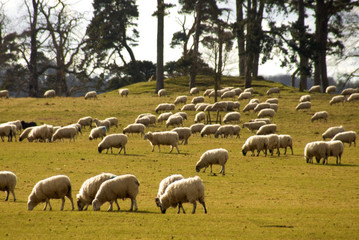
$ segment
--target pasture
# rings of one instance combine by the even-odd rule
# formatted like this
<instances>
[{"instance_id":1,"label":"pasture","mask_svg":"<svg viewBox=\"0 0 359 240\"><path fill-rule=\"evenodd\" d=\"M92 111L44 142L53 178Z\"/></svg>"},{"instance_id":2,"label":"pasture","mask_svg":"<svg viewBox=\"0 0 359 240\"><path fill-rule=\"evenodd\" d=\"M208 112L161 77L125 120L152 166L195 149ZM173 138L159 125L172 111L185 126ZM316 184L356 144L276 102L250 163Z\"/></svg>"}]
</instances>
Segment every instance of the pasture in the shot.
<instances>
[{"instance_id":1,"label":"pasture","mask_svg":"<svg viewBox=\"0 0 359 240\"><path fill-rule=\"evenodd\" d=\"M90 129L86 129L77 137L76 142L30 143L26 140L22 142L0 142L0 169L14 172L19 177L15 190L17 201L13 202L11 194L8 202L4 201L5 193L0 191L0 239L203 239L359 239L359 146L345 147L341 166L336 166L334 157L330 157L328 165L306 163L302 153L307 142L321 140L321 135L328 127L342 125L347 130L359 131L359 102L341 104L329 106L329 101L333 95L312 93L312 108L308 111L295 111L300 95L308 94L283 85L262 80L255 80L252 85L256 92L253 96L262 102L268 98L265 93L271 87L280 87L281 93L270 96L279 98L278 111L271 122L278 124L277 134L290 134L294 142L294 156L289 150L286 155L264 157L263 152L258 157L242 156L241 148L246 139L254 133L241 128L240 138L222 138L191 136L188 145L179 145L180 155L175 150L169 155L169 146L162 146L159 154L157 146L152 153L150 143L139 135L130 135L126 147L127 155L118 155L115 148L113 154L97 153L97 146L100 140L90 141L88 137ZM97 100L86 100L82 97L74 98L57 97L49 99L19 98L0 99L0 123L15 120L35 121L39 124L64 125L77 122L80 117L90 116L101 119L113 116L119 118L119 129L111 128L109 133L120 133L124 127L133 122L139 114L149 112L155 114L154 107L163 102L173 103L177 95L188 95L188 104L192 98L188 93L187 78L177 78L164 81L168 96L159 98L154 92L155 82L140 83L129 86L129 97L120 97L117 91L100 94ZM39 180L55 175L64 174L70 177L72 184L72 194L76 208L76 196L84 180L102 172L118 174L132 173L141 181L137 198L138 212L129 212L130 200L119 200L121 211L107 212L108 203L104 204L99 212L94 212L90 206L88 211L71 211L70 202L66 199L64 211L60 211L61 200L51 200L53 211L42 211L43 204L38 205L33 211L27 211L27 198L33 187ZM196 213L192 215L192 204L183 204L187 214L177 214L177 209L171 208L163 215L154 203L159 183L163 178L177 173L187 177L199 175L205 184L205 198L208 214L204 214L202 206L198 203ZM229 153L225 176L218 174L220 166L214 164L213 169L216 175L195 171L195 165L204 151L219 147L227 149ZM329 114L328 120L311 123L310 119L314 112L326 110ZM197 81L201 96L206 88L212 88L212 81L201 75ZM238 78L227 78L223 80L222 87L231 86L243 88L244 82ZM256 118L256 114L241 112L248 100L240 102L241 123ZM191 126L196 112L187 112L188 119L183 126ZM166 129L165 125L156 124L145 131L160 131ZM205 102L214 103L207 96ZM182 106L177 106L175 112Z\"/></svg>"}]
</instances>

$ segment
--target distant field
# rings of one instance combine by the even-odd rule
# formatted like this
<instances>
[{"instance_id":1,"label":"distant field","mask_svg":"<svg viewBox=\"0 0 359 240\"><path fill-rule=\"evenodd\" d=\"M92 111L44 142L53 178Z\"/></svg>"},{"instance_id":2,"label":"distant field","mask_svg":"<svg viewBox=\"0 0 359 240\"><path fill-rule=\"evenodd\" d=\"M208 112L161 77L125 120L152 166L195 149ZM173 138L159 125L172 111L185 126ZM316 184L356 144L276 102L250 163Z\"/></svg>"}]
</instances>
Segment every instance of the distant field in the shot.
<instances>
[{"instance_id":1,"label":"distant field","mask_svg":"<svg viewBox=\"0 0 359 240\"><path fill-rule=\"evenodd\" d=\"M88 141L89 129L85 129L75 142L36 143L22 142L0 142L0 170L13 171L19 179L15 190L17 201L4 202L5 193L0 191L0 239L282 239L359 239L359 147L345 145L341 166L337 166L333 157L329 158L329 165L307 164L302 156L305 143L321 139L321 135L328 127L342 125L348 130L359 132L359 102L330 106L329 101L333 95L314 93L312 97L312 110L295 112L300 95L308 94L280 84L259 80L252 83L256 93L254 97L264 102L268 97L265 93L271 87L277 86L281 89L280 97L276 94L270 97L279 97L279 107L273 121L278 127L278 134L290 134L294 141L294 155L268 156L251 157L242 155L241 148L245 140L253 134L246 129L241 129L241 137L224 139L211 137L202 138L198 135L191 136L188 145L179 145L180 153L169 154L170 147L163 146L159 154L157 147L152 153L150 143L138 135L129 136L126 155L108 154L96 152L99 141ZM155 113L154 109L159 103L168 102L172 104L177 95L188 95L188 103L192 98L188 93L188 81L184 78L166 79L165 86L169 95L160 99L154 94L155 82L140 83L128 86L130 93L128 97L121 97L114 91L99 95L97 100L86 100L82 97L76 98L57 97L52 99L16 98L0 99L0 123L15 120L35 121L39 124L64 125L77 122L79 118L86 116L101 119L113 116L119 118L120 128L111 128L110 133L120 133L124 127L133 122L140 113ZM121 212L106 212L109 203L104 204L99 212L93 212L90 206L88 211L71 211L70 202L66 199L64 212L60 211L61 200L51 200L53 211L42 211L43 204L38 205L33 211L27 211L27 198L37 181L58 174L66 174L71 178L74 200L84 180L102 172L110 172L118 175L132 173L139 179L138 212L129 212L130 200L119 200ZM169 175L177 173L187 177L199 175L205 184L208 215L204 214L202 206L198 203L196 214L191 214L192 204L183 204L187 214L177 214L177 209L170 208L164 216L154 202L160 181ZM229 153L225 176L218 174L220 166L213 166L217 176L195 171L195 165L204 151L220 147L227 149ZM309 122L313 113L325 110L329 113L328 122ZM202 76L197 79L202 94L205 89L211 88L212 79ZM236 78L224 78L222 87L230 86L243 87L243 81ZM248 101L240 101L241 124L257 116L252 112L246 114L241 111ZM196 112L187 112L188 119L183 126L191 126ZM145 129L149 131L166 130L165 124ZM206 102L213 103L213 99L206 98Z\"/></svg>"}]
</instances>

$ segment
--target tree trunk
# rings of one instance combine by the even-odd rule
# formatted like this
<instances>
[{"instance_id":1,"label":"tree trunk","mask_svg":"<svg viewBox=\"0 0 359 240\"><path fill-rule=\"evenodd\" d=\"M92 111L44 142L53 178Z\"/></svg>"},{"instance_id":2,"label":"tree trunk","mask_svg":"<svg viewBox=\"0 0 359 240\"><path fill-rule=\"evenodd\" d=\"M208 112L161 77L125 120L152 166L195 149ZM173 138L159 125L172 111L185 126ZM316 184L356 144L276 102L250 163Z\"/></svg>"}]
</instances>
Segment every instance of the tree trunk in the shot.
<instances>
[{"instance_id":1,"label":"tree trunk","mask_svg":"<svg viewBox=\"0 0 359 240\"><path fill-rule=\"evenodd\" d=\"M29 96L32 97L37 97L38 95L38 82L37 61L37 51L38 53L37 44L37 21L39 4L36 0L32 0L33 14L32 19L30 19L30 49L31 49L30 53L29 72L30 70L29 89Z\"/></svg>"},{"instance_id":2,"label":"tree trunk","mask_svg":"<svg viewBox=\"0 0 359 240\"><path fill-rule=\"evenodd\" d=\"M164 87L163 65L164 45L164 0L157 0L157 9L158 7L157 14L157 56L156 77L156 93L161 89L165 88Z\"/></svg>"},{"instance_id":3,"label":"tree trunk","mask_svg":"<svg viewBox=\"0 0 359 240\"><path fill-rule=\"evenodd\" d=\"M306 46L305 41L306 43L306 39L305 18L305 9L304 2L303 0L299 0L298 3L298 18L297 25L298 23L299 41L299 54L300 62L299 66L300 76L299 91L303 91L307 89L307 78L309 74L308 67L308 59Z\"/></svg>"},{"instance_id":4,"label":"tree trunk","mask_svg":"<svg viewBox=\"0 0 359 240\"><path fill-rule=\"evenodd\" d=\"M243 4L244 0L236 0L236 13L237 17L236 22L236 30L237 40L238 50L239 68L239 76L245 76L245 41L244 28L243 9Z\"/></svg>"}]
</instances>

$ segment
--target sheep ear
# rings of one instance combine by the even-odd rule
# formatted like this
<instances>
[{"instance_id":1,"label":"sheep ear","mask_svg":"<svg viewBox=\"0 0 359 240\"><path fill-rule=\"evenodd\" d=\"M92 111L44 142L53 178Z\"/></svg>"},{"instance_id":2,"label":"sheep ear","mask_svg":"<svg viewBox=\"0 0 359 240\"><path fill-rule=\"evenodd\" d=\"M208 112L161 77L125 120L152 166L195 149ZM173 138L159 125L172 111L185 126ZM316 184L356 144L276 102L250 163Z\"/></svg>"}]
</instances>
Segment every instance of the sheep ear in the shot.
<instances>
[{"instance_id":1,"label":"sheep ear","mask_svg":"<svg viewBox=\"0 0 359 240\"><path fill-rule=\"evenodd\" d=\"M160 202L159 198L155 198L155 200L157 207L160 207Z\"/></svg>"}]
</instances>

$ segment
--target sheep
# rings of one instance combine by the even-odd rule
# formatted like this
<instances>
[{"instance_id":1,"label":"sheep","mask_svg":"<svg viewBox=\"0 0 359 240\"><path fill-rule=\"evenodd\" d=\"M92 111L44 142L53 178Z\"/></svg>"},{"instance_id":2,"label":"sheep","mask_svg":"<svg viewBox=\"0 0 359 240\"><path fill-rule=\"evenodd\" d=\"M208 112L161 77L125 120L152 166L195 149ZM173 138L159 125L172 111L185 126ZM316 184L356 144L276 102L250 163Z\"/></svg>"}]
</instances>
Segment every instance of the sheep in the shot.
<instances>
[{"instance_id":1,"label":"sheep","mask_svg":"<svg viewBox=\"0 0 359 240\"><path fill-rule=\"evenodd\" d=\"M181 111L195 111L195 104L191 103L189 104L185 104L181 109Z\"/></svg>"},{"instance_id":2,"label":"sheep","mask_svg":"<svg viewBox=\"0 0 359 240\"><path fill-rule=\"evenodd\" d=\"M271 122L272 121L268 118L256 118L258 119L250 120L250 122L263 121L267 124L270 124Z\"/></svg>"},{"instance_id":3,"label":"sheep","mask_svg":"<svg viewBox=\"0 0 359 240\"><path fill-rule=\"evenodd\" d=\"M203 103L204 101L204 97L202 96L196 96L198 97L194 97L191 101L191 103L195 104L199 103Z\"/></svg>"},{"instance_id":4,"label":"sheep","mask_svg":"<svg viewBox=\"0 0 359 240\"><path fill-rule=\"evenodd\" d=\"M270 104L270 108L274 110L276 113L278 109L278 105L276 104Z\"/></svg>"},{"instance_id":5,"label":"sheep","mask_svg":"<svg viewBox=\"0 0 359 240\"><path fill-rule=\"evenodd\" d=\"M82 185L76 197L77 197L77 202L78 210L80 211L89 209L88 208L88 207L92 202L94 200L97 193L102 183L110 179L112 179L116 177L117 176L111 173L102 173L100 174L92 177L86 180Z\"/></svg>"},{"instance_id":6,"label":"sheep","mask_svg":"<svg viewBox=\"0 0 359 240\"><path fill-rule=\"evenodd\" d=\"M311 107L311 102L302 102L298 104L295 109L297 111L303 109L310 109Z\"/></svg>"},{"instance_id":7,"label":"sheep","mask_svg":"<svg viewBox=\"0 0 359 240\"><path fill-rule=\"evenodd\" d=\"M334 126L336 127L331 127L326 130L322 135L323 140L325 140L327 138L333 138L337 133L344 132L345 130L343 126Z\"/></svg>"},{"instance_id":8,"label":"sheep","mask_svg":"<svg viewBox=\"0 0 359 240\"><path fill-rule=\"evenodd\" d=\"M332 156L336 157L336 164L339 165L341 164L341 157L343 153L344 149L344 146L342 141L337 140L327 141L329 152L327 157ZM328 162L328 157L323 163L323 164L327 164Z\"/></svg>"},{"instance_id":9,"label":"sheep","mask_svg":"<svg viewBox=\"0 0 359 240\"><path fill-rule=\"evenodd\" d=\"M189 138L192 134L192 132L190 128L188 127L178 127L171 130L172 131L177 132L179 137L180 138L178 139L183 141L179 144L182 144L187 145L188 144L188 140Z\"/></svg>"},{"instance_id":10,"label":"sheep","mask_svg":"<svg viewBox=\"0 0 359 240\"><path fill-rule=\"evenodd\" d=\"M275 110L270 108L266 108L268 109L264 109L260 110L257 116L259 118L263 118L268 117L273 118L275 114Z\"/></svg>"},{"instance_id":11,"label":"sheep","mask_svg":"<svg viewBox=\"0 0 359 240\"><path fill-rule=\"evenodd\" d=\"M251 99L250 99L249 103L255 103L259 104L260 103L259 99L255 98Z\"/></svg>"},{"instance_id":12,"label":"sheep","mask_svg":"<svg viewBox=\"0 0 359 240\"><path fill-rule=\"evenodd\" d=\"M92 124L93 120L92 117L88 116L86 117L80 118L77 123L81 125L82 128L85 128L85 126L90 126L88 127L92 128Z\"/></svg>"},{"instance_id":13,"label":"sheep","mask_svg":"<svg viewBox=\"0 0 359 240\"><path fill-rule=\"evenodd\" d=\"M271 104L278 104L279 102L278 98L270 98L268 99L264 102Z\"/></svg>"},{"instance_id":14,"label":"sheep","mask_svg":"<svg viewBox=\"0 0 359 240\"><path fill-rule=\"evenodd\" d=\"M343 142L344 143L348 143L350 148L352 142L353 142L355 147L356 145L356 141L357 135L355 131L344 131L346 132L341 132L336 134L332 139L333 140L339 140Z\"/></svg>"},{"instance_id":15,"label":"sheep","mask_svg":"<svg viewBox=\"0 0 359 240\"><path fill-rule=\"evenodd\" d=\"M149 132L144 135L144 140L149 140L152 146L152 152L154 151L154 147L157 145L160 153L160 145L170 145L171 147L171 149L169 153L171 153L174 147L176 147L178 153L180 153L178 147L178 145L179 137L177 132L168 131L165 131L161 132Z\"/></svg>"},{"instance_id":16,"label":"sheep","mask_svg":"<svg viewBox=\"0 0 359 240\"><path fill-rule=\"evenodd\" d=\"M21 122L22 128L23 129L27 129L25 128L37 126L37 123L32 121L30 122L26 122L22 120Z\"/></svg>"},{"instance_id":17,"label":"sheep","mask_svg":"<svg viewBox=\"0 0 359 240\"><path fill-rule=\"evenodd\" d=\"M277 125L275 124L267 124L262 126L257 130L256 135L260 135L273 134L275 133L277 129Z\"/></svg>"},{"instance_id":18,"label":"sheep","mask_svg":"<svg viewBox=\"0 0 359 240\"><path fill-rule=\"evenodd\" d=\"M242 127L242 128L246 128L245 127L252 132L255 130L258 130L261 126L266 125L266 122L262 121L255 121L253 122L245 122Z\"/></svg>"},{"instance_id":19,"label":"sheep","mask_svg":"<svg viewBox=\"0 0 359 240\"><path fill-rule=\"evenodd\" d=\"M213 104L211 111L226 111L227 109L228 103L224 101L219 101L221 102L217 102Z\"/></svg>"},{"instance_id":20,"label":"sheep","mask_svg":"<svg viewBox=\"0 0 359 240\"><path fill-rule=\"evenodd\" d=\"M353 93L348 97L347 101L350 102L356 101L359 100L359 93Z\"/></svg>"},{"instance_id":21,"label":"sheep","mask_svg":"<svg viewBox=\"0 0 359 240\"><path fill-rule=\"evenodd\" d=\"M187 120L188 117L186 112L178 112L173 115L178 115L182 117L184 119L182 120Z\"/></svg>"},{"instance_id":22,"label":"sheep","mask_svg":"<svg viewBox=\"0 0 359 240\"><path fill-rule=\"evenodd\" d=\"M90 133L89 136L89 140L93 140L99 138L103 139L106 135L106 128L105 126L101 126L99 127L93 128Z\"/></svg>"},{"instance_id":23,"label":"sheep","mask_svg":"<svg viewBox=\"0 0 359 240\"><path fill-rule=\"evenodd\" d=\"M165 112L167 113L162 113L158 116L157 121L159 123L161 123L165 121L169 118L169 116L173 115L173 113L171 112Z\"/></svg>"},{"instance_id":24,"label":"sheep","mask_svg":"<svg viewBox=\"0 0 359 240\"><path fill-rule=\"evenodd\" d=\"M149 117L145 116L144 116L140 118L137 118L135 121L135 123L140 124L142 124L146 126L146 127L150 125L151 119Z\"/></svg>"},{"instance_id":25,"label":"sheep","mask_svg":"<svg viewBox=\"0 0 359 240\"><path fill-rule=\"evenodd\" d=\"M320 85L315 85L311 87L308 91L309 93L313 93L316 92L320 93L321 91Z\"/></svg>"},{"instance_id":26,"label":"sheep","mask_svg":"<svg viewBox=\"0 0 359 240\"><path fill-rule=\"evenodd\" d=\"M313 163L313 162L312 158L315 157L317 162L318 163L319 163L321 158L325 159L323 161L325 162L328 156L329 151L328 148L328 144L324 141L317 141L313 142L307 143L304 149L304 158L305 158L307 163Z\"/></svg>"},{"instance_id":27,"label":"sheep","mask_svg":"<svg viewBox=\"0 0 359 240\"><path fill-rule=\"evenodd\" d=\"M52 143L53 142L59 139L61 139L60 140L64 138L69 138L70 143L72 138L73 142L75 142L75 137L77 134L77 129L74 127L63 127L59 129L53 134L51 141L52 139Z\"/></svg>"},{"instance_id":28,"label":"sheep","mask_svg":"<svg viewBox=\"0 0 359 240\"><path fill-rule=\"evenodd\" d=\"M254 107L254 111L255 113L261 111L259 110L270 108L270 104L265 102L263 103L261 103L257 104L255 108Z\"/></svg>"},{"instance_id":29,"label":"sheep","mask_svg":"<svg viewBox=\"0 0 359 240\"><path fill-rule=\"evenodd\" d=\"M160 207L161 213L165 214L167 209L171 206L175 208L178 204L178 213L180 213L181 207L184 214L185 213L182 204L188 202L193 204L192 214L194 214L196 209L196 201L199 201L203 206L205 214L207 211L205 204L204 197L205 196L203 183L200 177L196 176L195 177L183 179L174 182L169 185L166 190L156 201L157 206Z\"/></svg>"},{"instance_id":30,"label":"sheep","mask_svg":"<svg viewBox=\"0 0 359 240\"><path fill-rule=\"evenodd\" d=\"M279 93L278 94L280 93L280 89L277 87L272 87L274 88L270 88L266 93L268 95L275 93Z\"/></svg>"},{"instance_id":31,"label":"sheep","mask_svg":"<svg viewBox=\"0 0 359 240\"><path fill-rule=\"evenodd\" d=\"M215 133L220 126L220 124L211 124L209 125L205 125L203 129L201 131L201 137L204 137L205 135L208 136L212 134L216 134Z\"/></svg>"},{"instance_id":32,"label":"sheep","mask_svg":"<svg viewBox=\"0 0 359 240\"><path fill-rule=\"evenodd\" d=\"M92 203L93 209L95 211L99 211L101 206L106 202L109 202L110 204L108 211L113 211L113 202L115 202L119 212L120 208L117 199L121 199L130 198L131 200L131 204L130 211L136 211L138 210L136 198L139 191L139 186L140 184L138 180L135 175L129 174L118 176L108 180L102 183Z\"/></svg>"},{"instance_id":33,"label":"sheep","mask_svg":"<svg viewBox=\"0 0 359 240\"><path fill-rule=\"evenodd\" d=\"M0 98L8 98L9 96L9 91L7 90L0 90Z\"/></svg>"},{"instance_id":34,"label":"sheep","mask_svg":"<svg viewBox=\"0 0 359 240\"><path fill-rule=\"evenodd\" d=\"M332 98L329 102L330 106L331 105L338 103L342 103L343 106L346 99L344 95L339 95L337 96L332 97Z\"/></svg>"},{"instance_id":35,"label":"sheep","mask_svg":"<svg viewBox=\"0 0 359 240\"><path fill-rule=\"evenodd\" d=\"M118 119L115 117L110 117L108 118L105 119L106 122L106 120L110 122L110 127L115 126L117 129L118 127Z\"/></svg>"},{"instance_id":36,"label":"sheep","mask_svg":"<svg viewBox=\"0 0 359 240\"><path fill-rule=\"evenodd\" d=\"M279 145L279 136L276 134L267 134L269 135L265 135L268 139L268 146L267 148L271 154L271 156L273 156L274 150L276 147L278 156L280 156Z\"/></svg>"},{"instance_id":37,"label":"sheep","mask_svg":"<svg viewBox=\"0 0 359 240\"><path fill-rule=\"evenodd\" d=\"M97 99L97 95L96 91L90 91L86 93L84 99L85 97L85 100L93 98L93 99Z\"/></svg>"},{"instance_id":38,"label":"sheep","mask_svg":"<svg viewBox=\"0 0 359 240\"><path fill-rule=\"evenodd\" d=\"M53 131L52 127L49 125L40 125L42 126L37 126L35 127L29 132L28 137L27 136L29 142L31 142L35 140L42 140L44 143L46 140L51 141Z\"/></svg>"},{"instance_id":39,"label":"sheep","mask_svg":"<svg viewBox=\"0 0 359 240\"><path fill-rule=\"evenodd\" d=\"M228 98L234 98L235 96L235 91L233 90L228 91L225 92L221 95L221 99Z\"/></svg>"},{"instance_id":40,"label":"sheep","mask_svg":"<svg viewBox=\"0 0 359 240\"><path fill-rule=\"evenodd\" d=\"M207 104L205 108L203 109L201 108L202 111L207 111L205 112L209 111L212 111L213 107L213 104Z\"/></svg>"},{"instance_id":41,"label":"sheep","mask_svg":"<svg viewBox=\"0 0 359 240\"><path fill-rule=\"evenodd\" d=\"M170 126L178 125L176 126L178 126L183 124L183 120L182 116L175 114L173 115L172 115L167 119L166 124L166 128Z\"/></svg>"},{"instance_id":42,"label":"sheep","mask_svg":"<svg viewBox=\"0 0 359 240\"><path fill-rule=\"evenodd\" d=\"M0 136L3 142L4 142L4 137L7 137L8 139L8 141L12 141L12 137L13 139L14 135L16 139L16 126L12 124L1 124L0 127Z\"/></svg>"},{"instance_id":43,"label":"sheep","mask_svg":"<svg viewBox=\"0 0 359 240\"><path fill-rule=\"evenodd\" d=\"M239 95L238 100L242 100L249 99L252 97L252 93L250 92L243 92Z\"/></svg>"},{"instance_id":44,"label":"sheep","mask_svg":"<svg viewBox=\"0 0 359 240\"><path fill-rule=\"evenodd\" d=\"M10 192L11 192L13 197L14 203L16 200L15 194L14 190L17 182L17 178L15 174L13 172L9 171L0 171L0 191L4 191L6 192L6 196L5 201L8 201Z\"/></svg>"},{"instance_id":45,"label":"sheep","mask_svg":"<svg viewBox=\"0 0 359 240\"><path fill-rule=\"evenodd\" d=\"M248 151L250 151L252 152L251 156L255 156L254 151L257 150L257 156L259 156L259 153L263 150L266 157L267 153L268 145L269 145L268 138L265 136L259 135L255 135L250 137L249 137L242 146L242 153L245 157Z\"/></svg>"},{"instance_id":46,"label":"sheep","mask_svg":"<svg viewBox=\"0 0 359 240\"><path fill-rule=\"evenodd\" d=\"M128 138L125 134L110 134L103 138L103 139L98 145L98 152L100 153L105 149L107 150L106 153L107 155L108 151L108 149L111 148L111 154L113 153L112 150L113 146L115 148L119 148L120 150L118 154L120 154L123 148L124 152L124 154L126 154L126 150L125 145L127 144Z\"/></svg>"},{"instance_id":47,"label":"sheep","mask_svg":"<svg viewBox=\"0 0 359 240\"><path fill-rule=\"evenodd\" d=\"M225 174L225 165L228 159L228 152L227 150L222 148L217 148L219 149L215 149L209 150L202 154L199 160L196 164L196 172L199 172L203 167L204 169L204 173L208 166L210 166L210 173L212 173L212 165L214 164L218 164L222 166L220 173L224 176Z\"/></svg>"},{"instance_id":48,"label":"sheep","mask_svg":"<svg viewBox=\"0 0 359 240\"><path fill-rule=\"evenodd\" d=\"M21 134L19 138L19 141L23 141L26 137L27 138L30 132L34 127L29 127L25 129Z\"/></svg>"},{"instance_id":49,"label":"sheep","mask_svg":"<svg viewBox=\"0 0 359 240\"><path fill-rule=\"evenodd\" d=\"M229 134L232 138L234 136L232 135L237 135L237 137L239 137L239 133L238 129L241 130L239 129L241 128L236 128L236 132L235 133L235 129L234 125L223 125L225 126L220 126L217 130L214 135L215 138L218 138L220 136L226 138L227 138Z\"/></svg>"},{"instance_id":50,"label":"sheep","mask_svg":"<svg viewBox=\"0 0 359 240\"><path fill-rule=\"evenodd\" d=\"M255 108L258 104L259 103L248 103L243 109L242 111L245 112L249 112L250 110L254 110Z\"/></svg>"},{"instance_id":51,"label":"sheep","mask_svg":"<svg viewBox=\"0 0 359 240\"><path fill-rule=\"evenodd\" d=\"M205 117L205 113L203 111L198 113L195 115L195 117L194 122L197 123L204 121L206 116Z\"/></svg>"},{"instance_id":52,"label":"sheep","mask_svg":"<svg viewBox=\"0 0 359 240\"><path fill-rule=\"evenodd\" d=\"M329 94L329 93L333 93L336 92L337 89L336 86L332 85L330 86L328 86L325 91L325 92Z\"/></svg>"},{"instance_id":53,"label":"sheep","mask_svg":"<svg viewBox=\"0 0 359 240\"><path fill-rule=\"evenodd\" d=\"M240 106L240 102L236 101L226 101L227 103L227 111L234 111L235 109L239 110Z\"/></svg>"},{"instance_id":54,"label":"sheep","mask_svg":"<svg viewBox=\"0 0 359 240\"><path fill-rule=\"evenodd\" d=\"M198 87L194 87L190 89L190 95L192 95L199 94L199 90L200 91Z\"/></svg>"},{"instance_id":55,"label":"sheep","mask_svg":"<svg viewBox=\"0 0 359 240\"><path fill-rule=\"evenodd\" d=\"M327 122L328 114L328 112L326 111L322 111L318 112L314 113L314 114L311 119L311 122L315 122L313 121L317 120L319 121L321 119L325 120L325 122Z\"/></svg>"},{"instance_id":56,"label":"sheep","mask_svg":"<svg viewBox=\"0 0 359 240\"><path fill-rule=\"evenodd\" d=\"M129 89L125 88L124 89L120 89L118 90L119 94L121 97L126 96L127 97L129 93Z\"/></svg>"},{"instance_id":57,"label":"sheep","mask_svg":"<svg viewBox=\"0 0 359 240\"><path fill-rule=\"evenodd\" d=\"M145 134L144 132L146 127L145 126L144 124L138 123L133 123L135 124L130 124L126 127L123 130L123 134L129 133L133 134L134 133L140 133L141 135L141 136Z\"/></svg>"},{"instance_id":58,"label":"sheep","mask_svg":"<svg viewBox=\"0 0 359 240\"><path fill-rule=\"evenodd\" d=\"M47 90L44 94L43 96L46 98L52 98L56 96L56 94L55 90Z\"/></svg>"},{"instance_id":59,"label":"sheep","mask_svg":"<svg viewBox=\"0 0 359 240\"><path fill-rule=\"evenodd\" d=\"M210 104L206 103L197 103L195 106L195 111L202 111Z\"/></svg>"},{"instance_id":60,"label":"sheep","mask_svg":"<svg viewBox=\"0 0 359 240\"><path fill-rule=\"evenodd\" d=\"M158 191L157 195L156 202L159 201L160 196L163 195L168 186L172 183L179 180L184 179L184 177L180 174L176 174L169 176L165 178L160 182Z\"/></svg>"},{"instance_id":61,"label":"sheep","mask_svg":"<svg viewBox=\"0 0 359 240\"><path fill-rule=\"evenodd\" d=\"M148 125L155 125L156 123L156 116L154 114L148 113L143 113L145 114L140 114L135 121L137 123L142 123L137 121L137 120L141 118L147 117L149 119L149 123L146 125L147 124L143 124L147 126ZM147 120L144 121L147 122Z\"/></svg>"},{"instance_id":62,"label":"sheep","mask_svg":"<svg viewBox=\"0 0 359 240\"><path fill-rule=\"evenodd\" d=\"M226 114L223 119L223 123L226 123L224 124L234 122L239 123L240 121L240 113L236 112L230 112Z\"/></svg>"},{"instance_id":63,"label":"sheep","mask_svg":"<svg viewBox=\"0 0 359 240\"><path fill-rule=\"evenodd\" d=\"M285 148L284 154L286 155L287 149L287 147L291 147L290 148L293 156L293 141L291 136L289 135L278 135L279 141L279 148Z\"/></svg>"},{"instance_id":64,"label":"sheep","mask_svg":"<svg viewBox=\"0 0 359 240\"><path fill-rule=\"evenodd\" d=\"M311 100L311 95L304 95L300 97L299 102L310 102Z\"/></svg>"},{"instance_id":65,"label":"sheep","mask_svg":"<svg viewBox=\"0 0 359 240\"><path fill-rule=\"evenodd\" d=\"M359 91L357 89L351 88L346 88L348 89L343 89L341 93L341 95L351 95L352 93L356 93Z\"/></svg>"},{"instance_id":66,"label":"sheep","mask_svg":"<svg viewBox=\"0 0 359 240\"><path fill-rule=\"evenodd\" d=\"M100 120L96 118L94 119L93 120L94 124L95 122L96 127L105 126L108 132L109 131L110 133L110 128L111 124L109 120Z\"/></svg>"},{"instance_id":67,"label":"sheep","mask_svg":"<svg viewBox=\"0 0 359 240\"><path fill-rule=\"evenodd\" d=\"M157 94L158 94L159 97L162 97L167 95L167 91L164 89L160 89Z\"/></svg>"},{"instance_id":68,"label":"sheep","mask_svg":"<svg viewBox=\"0 0 359 240\"><path fill-rule=\"evenodd\" d=\"M195 123L197 124L192 124L190 127L192 134L199 133L201 132L205 125L202 123Z\"/></svg>"},{"instance_id":69,"label":"sheep","mask_svg":"<svg viewBox=\"0 0 359 240\"><path fill-rule=\"evenodd\" d=\"M71 124L63 127L75 127L77 131L77 135L79 133L82 135L81 125L77 123L73 123L75 124ZM53 131L55 134L56 130L57 130L61 128L61 126L55 126L57 127L53 127Z\"/></svg>"},{"instance_id":70,"label":"sheep","mask_svg":"<svg viewBox=\"0 0 359 240\"><path fill-rule=\"evenodd\" d=\"M50 212L52 208L50 203L50 199L62 199L61 211L63 210L65 201L65 196L71 201L72 209L74 211L74 206L72 196L72 189L70 180L68 176L64 175L57 175L42 180L37 182L28 198L28 202L27 205L29 210L31 210L41 202L45 202L45 206L44 206L43 210L46 210L48 204Z\"/></svg>"},{"instance_id":71,"label":"sheep","mask_svg":"<svg viewBox=\"0 0 359 240\"><path fill-rule=\"evenodd\" d=\"M252 88L247 88L243 91L245 92L249 92L254 93L254 89Z\"/></svg>"},{"instance_id":72,"label":"sheep","mask_svg":"<svg viewBox=\"0 0 359 240\"><path fill-rule=\"evenodd\" d=\"M186 104L187 100L187 96L183 95L184 96L179 96L175 99L174 103L175 105L182 104Z\"/></svg>"},{"instance_id":73,"label":"sheep","mask_svg":"<svg viewBox=\"0 0 359 240\"><path fill-rule=\"evenodd\" d=\"M175 109L175 105L173 104L166 103L162 103L158 105L155 110L156 113L164 111L170 111Z\"/></svg>"},{"instance_id":74,"label":"sheep","mask_svg":"<svg viewBox=\"0 0 359 240\"><path fill-rule=\"evenodd\" d=\"M215 90L213 89L206 89L203 94L203 96L209 96L209 94L213 91Z\"/></svg>"}]
</instances>

